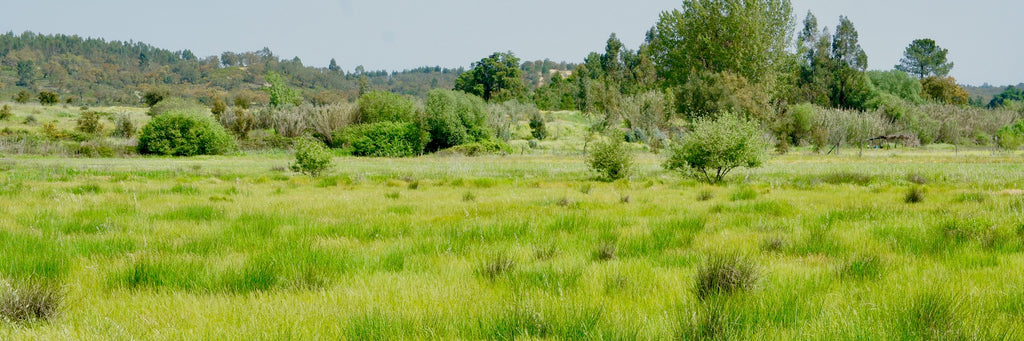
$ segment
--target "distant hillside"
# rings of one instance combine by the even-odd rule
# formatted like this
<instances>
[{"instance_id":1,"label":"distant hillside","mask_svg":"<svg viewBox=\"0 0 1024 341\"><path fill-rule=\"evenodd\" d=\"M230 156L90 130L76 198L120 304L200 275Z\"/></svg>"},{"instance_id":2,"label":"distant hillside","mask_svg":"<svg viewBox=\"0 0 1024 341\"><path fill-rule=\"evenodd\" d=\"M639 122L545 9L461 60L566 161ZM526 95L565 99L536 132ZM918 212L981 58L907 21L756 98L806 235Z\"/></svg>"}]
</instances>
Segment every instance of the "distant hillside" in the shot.
<instances>
[{"instance_id":1,"label":"distant hillside","mask_svg":"<svg viewBox=\"0 0 1024 341\"><path fill-rule=\"evenodd\" d=\"M282 59L266 48L259 51L238 53L226 52L218 56L200 57L188 50L170 51L139 42L124 42L64 35L43 35L28 32L18 35L11 33L0 35L0 99L9 100L22 89L34 93L44 90L58 92L62 99L78 104L138 104L143 92L155 88L174 94L207 101L214 96L231 97L243 94L257 100L266 97L258 90L264 86L264 75L271 70L281 74L311 102L331 102L353 100L361 90L383 89L414 96L424 96L429 89L440 87L450 88L463 69L425 67L397 72L363 70L362 66L347 72L336 67L322 68L307 66L298 58Z\"/></svg>"},{"instance_id":2,"label":"distant hillside","mask_svg":"<svg viewBox=\"0 0 1024 341\"><path fill-rule=\"evenodd\" d=\"M981 86L971 86L967 85L961 86L970 94L971 98L980 98L982 103L987 104L997 95L1005 91L1010 86L994 86L986 84ZM1024 87L1024 82L1014 86L1019 89Z\"/></svg>"}]
</instances>

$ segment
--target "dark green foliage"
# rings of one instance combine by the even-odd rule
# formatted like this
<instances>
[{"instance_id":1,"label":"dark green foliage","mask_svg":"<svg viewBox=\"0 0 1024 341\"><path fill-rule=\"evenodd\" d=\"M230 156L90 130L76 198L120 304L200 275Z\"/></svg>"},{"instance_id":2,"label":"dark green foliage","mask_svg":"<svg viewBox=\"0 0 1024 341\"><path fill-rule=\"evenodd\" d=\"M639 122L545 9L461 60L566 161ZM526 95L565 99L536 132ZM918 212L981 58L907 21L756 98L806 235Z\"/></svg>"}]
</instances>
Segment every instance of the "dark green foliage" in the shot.
<instances>
[{"instance_id":1,"label":"dark green foliage","mask_svg":"<svg viewBox=\"0 0 1024 341\"><path fill-rule=\"evenodd\" d=\"M924 201L924 191L919 187L914 187L908 188L908 190L904 198L904 202L909 204L913 204L920 203Z\"/></svg>"},{"instance_id":2,"label":"dark green foliage","mask_svg":"<svg viewBox=\"0 0 1024 341\"><path fill-rule=\"evenodd\" d=\"M140 154L151 154L181 156L209 155L224 154L235 148L235 141L225 129L211 117L192 113L171 111L154 117L141 131L137 149Z\"/></svg>"},{"instance_id":3,"label":"dark green foliage","mask_svg":"<svg viewBox=\"0 0 1024 341\"><path fill-rule=\"evenodd\" d=\"M426 107L426 124L430 137L430 141L426 146L426 151L431 152L463 144L487 140L494 136L486 124L486 110L485 103L478 97L461 92L440 89L436 89L429 92Z\"/></svg>"},{"instance_id":4,"label":"dark green foliage","mask_svg":"<svg viewBox=\"0 0 1024 341\"><path fill-rule=\"evenodd\" d=\"M1008 88L1001 93L993 97L993 98L988 104L988 108L994 108L1004 106L1006 103L1011 101L1024 102L1024 88L1019 89L1013 86L1009 86Z\"/></svg>"},{"instance_id":5,"label":"dark green foliage","mask_svg":"<svg viewBox=\"0 0 1024 341\"><path fill-rule=\"evenodd\" d=\"M529 121L529 125L531 129L531 134L535 139L540 140L544 140L547 135L547 130L545 125L545 121L542 114L536 112L530 116Z\"/></svg>"},{"instance_id":6,"label":"dark green foliage","mask_svg":"<svg viewBox=\"0 0 1024 341\"><path fill-rule=\"evenodd\" d=\"M726 114L716 120L702 119L697 121L692 132L684 137L682 143L672 149L670 156L663 165L666 170L687 171L694 171L700 179L709 183L720 183L729 172L738 167L754 168L762 165L766 157L767 144L762 138L760 129L756 123L746 120L735 114Z\"/></svg>"},{"instance_id":7,"label":"dark green foliage","mask_svg":"<svg viewBox=\"0 0 1024 341\"><path fill-rule=\"evenodd\" d=\"M9 105L5 104L0 109L0 121L4 121L8 119L12 116L12 111Z\"/></svg>"},{"instance_id":8,"label":"dark green foliage","mask_svg":"<svg viewBox=\"0 0 1024 341\"><path fill-rule=\"evenodd\" d=\"M319 176L322 172L329 169L332 165L332 155L326 146L325 146L318 140L307 138L301 138L296 141L295 152L295 163L291 165L291 170L315 177Z\"/></svg>"},{"instance_id":9,"label":"dark green foliage","mask_svg":"<svg viewBox=\"0 0 1024 341\"><path fill-rule=\"evenodd\" d=\"M703 300L716 295L726 295L745 290L752 289L760 278L760 270L750 259L734 254L728 255L717 255L709 257L705 263L698 269L695 281L695 293L699 299Z\"/></svg>"},{"instance_id":10,"label":"dark green foliage","mask_svg":"<svg viewBox=\"0 0 1024 341\"><path fill-rule=\"evenodd\" d=\"M420 155L424 149L427 137L417 123L404 123L384 121L380 122L349 127L336 134L335 140L339 145L352 147L353 155L359 156L382 157L406 157Z\"/></svg>"},{"instance_id":11,"label":"dark green foliage","mask_svg":"<svg viewBox=\"0 0 1024 341\"><path fill-rule=\"evenodd\" d=\"M43 105L53 105L59 103L59 96L57 93L49 91L41 91L38 96L39 103Z\"/></svg>"},{"instance_id":12,"label":"dark green foliage","mask_svg":"<svg viewBox=\"0 0 1024 341\"><path fill-rule=\"evenodd\" d=\"M394 122L412 122L416 119L417 111L415 103L411 100L403 96L389 92L383 91L374 91L360 96L358 101L359 113L358 122L363 123Z\"/></svg>"},{"instance_id":13,"label":"dark green foliage","mask_svg":"<svg viewBox=\"0 0 1024 341\"><path fill-rule=\"evenodd\" d=\"M100 113L94 111L82 112L79 117L76 121L76 129L81 132L87 134L95 134L101 132L103 128L102 124L100 123L100 119L101 113Z\"/></svg>"},{"instance_id":14,"label":"dark green foliage","mask_svg":"<svg viewBox=\"0 0 1024 341\"><path fill-rule=\"evenodd\" d=\"M166 98L169 97L169 93L165 90L161 89L152 89L146 91L143 96L143 103L147 105L145 106L152 107Z\"/></svg>"},{"instance_id":15,"label":"dark green foliage","mask_svg":"<svg viewBox=\"0 0 1024 341\"><path fill-rule=\"evenodd\" d=\"M623 140L623 136L615 135L607 141L595 144L588 157L587 162L591 169L599 174L600 178L607 181L612 181L625 178L630 175L633 165L634 157L628 146Z\"/></svg>"},{"instance_id":16,"label":"dark green foliage","mask_svg":"<svg viewBox=\"0 0 1024 341\"><path fill-rule=\"evenodd\" d=\"M934 40L930 39L916 39L907 47L904 53L904 57L900 60L900 64L896 65L895 69L915 76L920 79L931 76L946 77L949 73L955 64L947 61L948 50L938 46Z\"/></svg>"},{"instance_id":17,"label":"dark green foliage","mask_svg":"<svg viewBox=\"0 0 1024 341\"><path fill-rule=\"evenodd\" d=\"M459 76L455 83L454 89L478 96L488 102L493 101L502 102L508 100L521 98L526 94L519 63L521 61L511 52L502 53L497 52L473 64L473 68Z\"/></svg>"}]
</instances>

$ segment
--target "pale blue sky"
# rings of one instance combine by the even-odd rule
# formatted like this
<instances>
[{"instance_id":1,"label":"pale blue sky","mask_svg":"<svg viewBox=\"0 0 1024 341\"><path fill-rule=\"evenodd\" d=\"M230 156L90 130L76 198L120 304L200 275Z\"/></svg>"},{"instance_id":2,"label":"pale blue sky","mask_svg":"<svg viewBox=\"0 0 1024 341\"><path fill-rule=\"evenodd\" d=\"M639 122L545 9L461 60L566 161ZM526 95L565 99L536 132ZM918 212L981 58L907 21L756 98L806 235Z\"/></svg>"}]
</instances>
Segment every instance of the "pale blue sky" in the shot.
<instances>
[{"instance_id":1,"label":"pale blue sky","mask_svg":"<svg viewBox=\"0 0 1024 341\"><path fill-rule=\"evenodd\" d=\"M615 32L630 48L636 48L661 11L681 7L682 0L648 0L630 1L608 0L532 0L510 1L482 0L334 0L248 1L185 0L156 2L128 0L33 0L7 2L0 11L0 31L76 34L85 37L141 41L172 50L189 49L203 57L226 51L254 51L266 46L282 57L299 56L306 65L325 66L333 56L346 71L363 64L366 68L390 70L439 65L449 67L467 66L494 51L513 51L524 60L549 59L579 63L590 51L602 50L609 33ZM962 84L1016 84L1024 81L1024 39L1020 17L1024 10L1024 0L792 0L798 24L809 10L814 11L822 25L834 26L841 14L849 16L858 29L872 69L891 69L899 60L905 47L914 39L928 36L950 51L950 59L957 64L952 73Z\"/></svg>"}]
</instances>

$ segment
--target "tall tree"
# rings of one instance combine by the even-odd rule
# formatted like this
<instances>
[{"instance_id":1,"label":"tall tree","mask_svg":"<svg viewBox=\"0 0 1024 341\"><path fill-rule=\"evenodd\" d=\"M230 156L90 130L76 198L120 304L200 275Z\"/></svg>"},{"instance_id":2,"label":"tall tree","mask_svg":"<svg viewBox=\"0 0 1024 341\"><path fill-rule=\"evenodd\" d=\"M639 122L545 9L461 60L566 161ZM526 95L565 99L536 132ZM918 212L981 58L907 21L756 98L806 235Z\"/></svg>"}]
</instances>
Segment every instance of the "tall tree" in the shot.
<instances>
[{"instance_id":1,"label":"tall tree","mask_svg":"<svg viewBox=\"0 0 1024 341\"><path fill-rule=\"evenodd\" d=\"M333 57L330 61L328 68L330 71L337 72L341 70L340 66L339 66L334 58Z\"/></svg>"},{"instance_id":2,"label":"tall tree","mask_svg":"<svg viewBox=\"0 0 1024 341\"><path fill-rule=\"evenodd\" d=\"M35 64L32 60L22 60L17 62L17 70L18 80L15 85L22 86L29 86L33 85L38 73L36 69Z\"/></svg>"},{"instance_id":3,"label":"tall tree","mask_svg":"<svg viewBox=\"0 0 1024 341\"><path fill-rule=\"evenodd\" d=\"M493 100L502 101L524 97L525 87L520 66L520 60L511 52L501 53L497 52L473 64L473 68L459 76L455 83L455 89L478 96L489 102Z\"/></svg>"},{"instance_id":4,"label":"tall tree","mask_svg":"<svg viewBox=\"0 0 1024 341\"><path fill-rule=\"evenodd\" d=\"M757 83L773 78L787 55L786 49L790 45L793 28L792 8L789 0L684 0L682 10L663 11L651 37L651 54L658 66L660 73L670 85L679 85L688 80L693 72L731 72Z\"/></svg>"},{"instance_id":5,"label":"tall tree","mask_svg":"<svg viewBox=\"0 0 1024 341\"><path fill-rule=\"evenodd\" d=\"M900 64L895 66L896 69L903 71L922 79L932 76L944 77L948 75L955 64L947 61L948 50L940 47L931 39L916 39L906 49L904 53L904 57L900 60Z\"/></svg>"}]
</instances>

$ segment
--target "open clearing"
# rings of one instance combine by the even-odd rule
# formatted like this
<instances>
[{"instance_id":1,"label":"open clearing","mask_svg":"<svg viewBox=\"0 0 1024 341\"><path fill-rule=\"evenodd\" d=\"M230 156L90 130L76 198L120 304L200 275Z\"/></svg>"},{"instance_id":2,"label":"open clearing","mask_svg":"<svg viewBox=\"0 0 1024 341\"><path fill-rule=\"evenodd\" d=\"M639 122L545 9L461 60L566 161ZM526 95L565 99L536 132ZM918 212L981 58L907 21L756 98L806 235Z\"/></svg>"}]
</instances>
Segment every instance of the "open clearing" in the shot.
<instances>
[{"instance_id":1,"label":"open clearing","mask_svg":"<svg viewBox=\"0 0 1024 341\"><path fill-rule=\"evenodd\" d=\"M339 159L329 176L313 179L283 170L291 160L286 153L190 158L81 159L17 157L0 160L0 275L10 284L28 281L58 283L65 296L58 315L47 322L0 323L1 339L271 339L518 338L657 339L718 337L763 339L1014 338L1024 334L1024 196L1024 167L1019 156L978 151L956 154L939 151L901 150L835 157L796 153L772 159L765 168L738 173L728 185L710 187L660 170L656 156L641 156L637 175L630 181L596 183L578 156L426 157L411 159ZM695 280L699 269L717 255L742 255L759 274L748 289L698 299ZM908 191L916 187L924 201L907 204Z\"/></svg>"}]
</instances>

